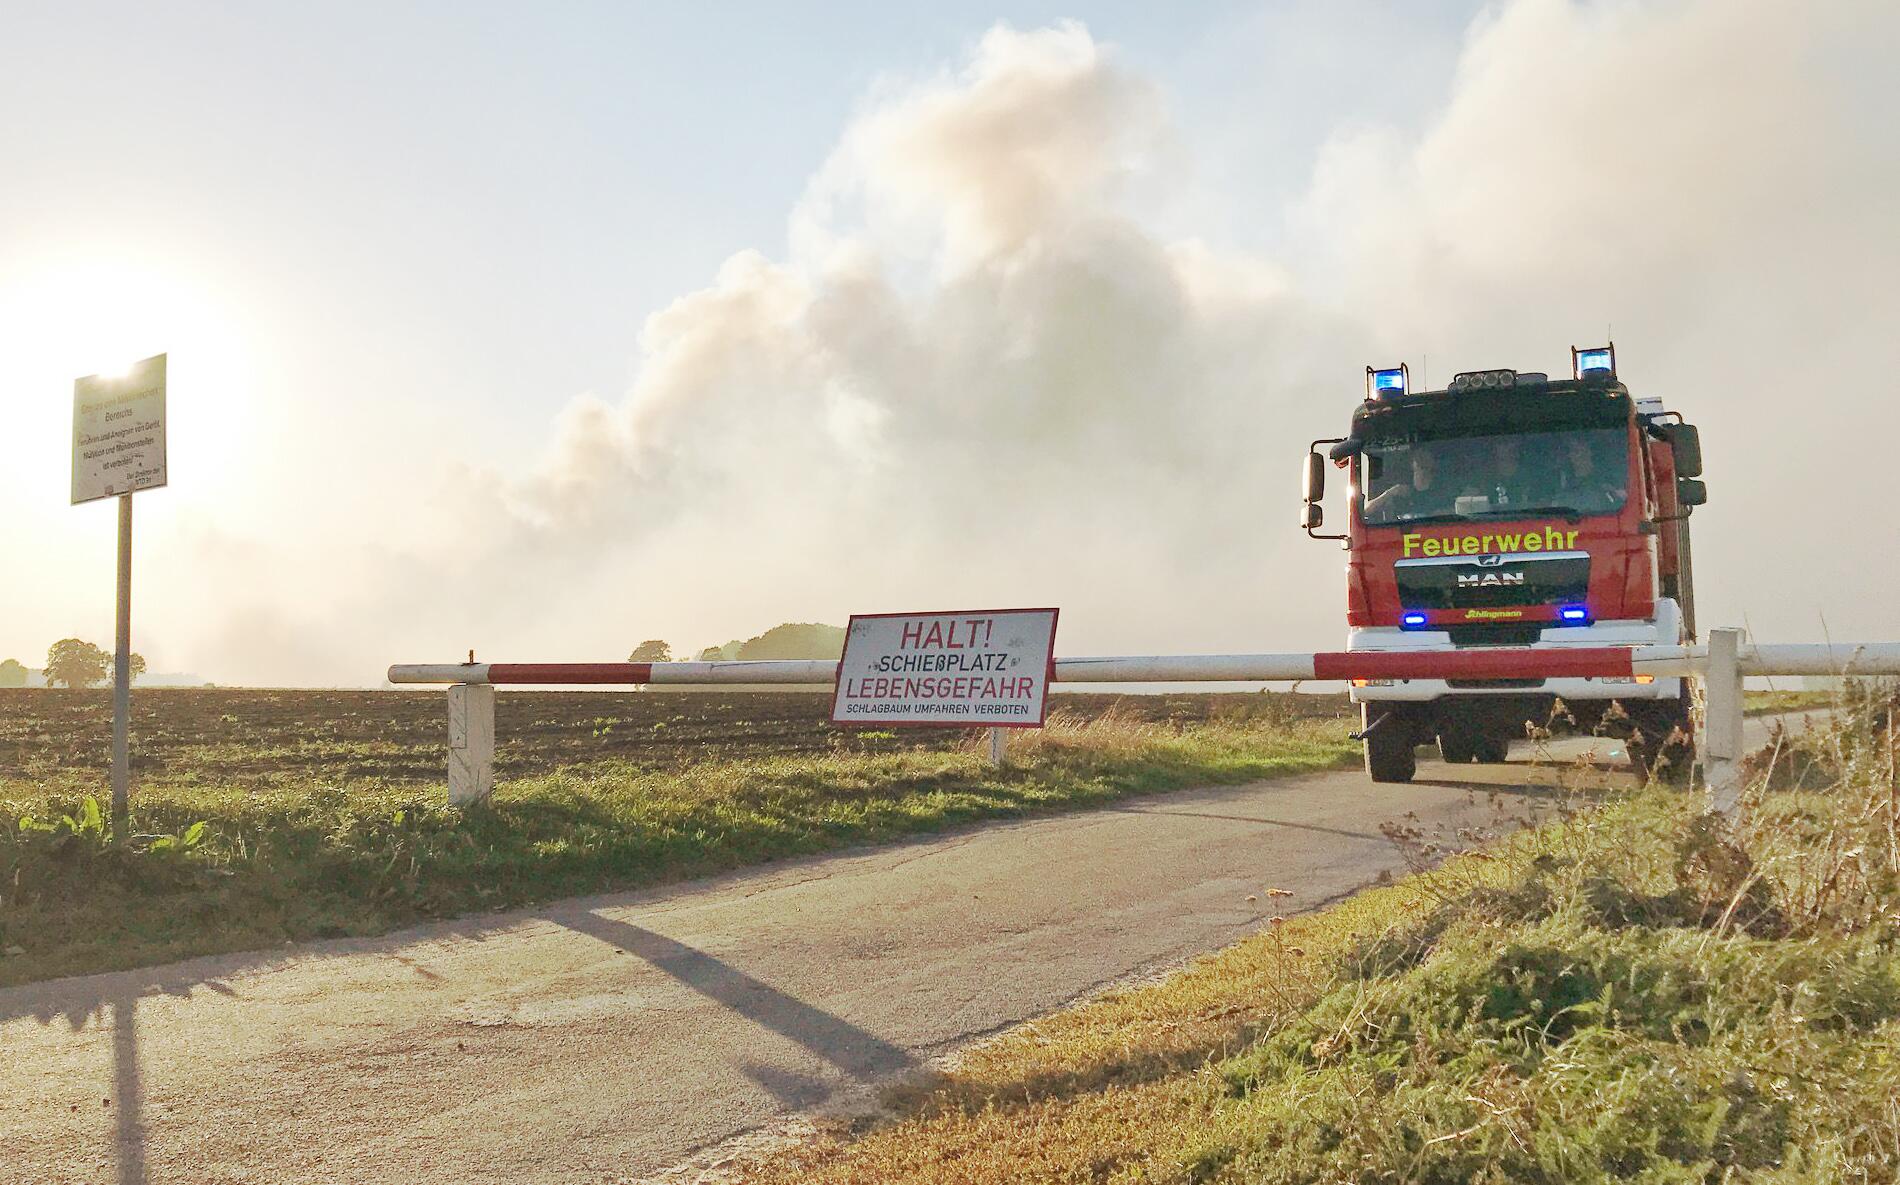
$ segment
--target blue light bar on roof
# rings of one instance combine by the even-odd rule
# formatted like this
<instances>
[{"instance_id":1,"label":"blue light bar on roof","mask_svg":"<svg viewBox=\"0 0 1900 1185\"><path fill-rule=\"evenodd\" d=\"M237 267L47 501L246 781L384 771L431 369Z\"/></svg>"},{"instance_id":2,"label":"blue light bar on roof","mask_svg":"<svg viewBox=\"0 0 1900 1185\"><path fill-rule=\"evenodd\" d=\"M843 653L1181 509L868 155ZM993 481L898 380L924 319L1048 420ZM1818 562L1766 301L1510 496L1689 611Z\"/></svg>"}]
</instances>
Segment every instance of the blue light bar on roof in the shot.
<instances>
[{"instance_id":1,"label":"blue light bar on roof","mask_svg":"<svg viewBox=\"0 0 1900 1185\"><path fill-rule=\"evenodd\" d=\"M1367 399L1381 399L1401 397L1407 393L1409 385L1409 373L1407 367L1403 364L1395 368L1379 368L1367 367Z\"/></svg>"},{"instance_id":2,"label":"blue light bar on roof","mask_svg":"<svg viewBox=\"0 0 1900 1185\"><path fill-rule=\"evenodd\" d=\"M1610 344L1603 347L1580 349L1572 347L1573 359L1574 377L1578 379L1589 377L1614 377L1616 372L1614 345Z\"/></svg>"},{"instance_id":3,"label":"blue light bar on roof","mask_svg":"<svg viewBox=\"0 0 1900 1185\"><path fill-rule=\"evenodd\" d=\"M1569 623L1587 624L1589 617L1587 606L1565 606L1560 609L1560 617L1564 622Z\"/></svg>"},{"instance_id":4,"label":"blue light bar on roof","mask_svg":"<svg viewBox=\"0 0 1900 1185\"><path fill-rule=\"evenodd\" d=\"M1423 613L1409 612L1402 615L1402 623L1405 628L1418 628L1427 624L1427 616Z\"/></svg>"}]
</instances>

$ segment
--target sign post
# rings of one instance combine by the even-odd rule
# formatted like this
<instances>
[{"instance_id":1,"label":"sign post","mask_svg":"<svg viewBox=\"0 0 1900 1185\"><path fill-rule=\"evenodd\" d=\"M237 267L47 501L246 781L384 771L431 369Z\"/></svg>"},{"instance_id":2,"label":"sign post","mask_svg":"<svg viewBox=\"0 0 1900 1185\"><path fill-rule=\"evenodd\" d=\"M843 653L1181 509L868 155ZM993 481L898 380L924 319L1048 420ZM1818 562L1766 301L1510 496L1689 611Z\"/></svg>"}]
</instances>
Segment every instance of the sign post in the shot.
<instances>
[{"instance_id":1,"label":"sign post","mask_svg":"<svg viewBox=\"0 0 1900 1185\"><path fill-rule=\"evenodd\" d=\"M1053 679L1053 648L1058 610L1049 608L958 612L852 615L835 688L832 721L837 724L982 727L988 730L990 763L1002 764L1004 728L1041 728L1046 718L1048 688Z\"/></svg>"},{"instance_id":2,"label":"sign post","mask_svg":"<svg viewBox=\"0 0 1900 1185\"><path fill-rule=\"evenodd\" d=\"M119 499L112 747L112 809L115 839L126 839L129 808L129 727L131 667L131 626L132 498L135 491L166 486L166 387L167 355L161 354L134 364L124 375L97 375L76 379L74 389L72 505L113 497Z\"/></svg>"}]
</instances>

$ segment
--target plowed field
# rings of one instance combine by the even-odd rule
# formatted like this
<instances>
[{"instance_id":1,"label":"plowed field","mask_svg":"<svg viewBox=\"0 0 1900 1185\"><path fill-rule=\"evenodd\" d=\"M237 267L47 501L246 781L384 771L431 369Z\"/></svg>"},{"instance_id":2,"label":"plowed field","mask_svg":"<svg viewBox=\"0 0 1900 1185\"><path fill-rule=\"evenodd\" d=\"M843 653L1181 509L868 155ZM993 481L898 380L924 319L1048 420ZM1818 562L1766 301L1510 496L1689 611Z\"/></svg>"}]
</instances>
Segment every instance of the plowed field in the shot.
<instances>
[{"instance_id":1,"label":"plowed field","mask_svg":"<svg viewBox=\"0 0 1900 1185\"><path fill-rule=\"evenodd\" d=\"M214 774L223 782L298 780L415 782L442 780L446 758L446 706L442 691L327 691L231 689L155 689L134 694L133 767L142 778L168 780ZM603 759L666 770L709 759L843 752L864 753L949 749L968 742L969 729L837 729L828 723L829 696L803 692L692 693L512 692L497 697L497 774L504 779L534 776ZM108 691L0 690L0 777L55 779L109 768L111 711ZM1343 714L1344 697L1271 694L1192 694L1152 696L1058 694L1051 711L1092 720L1111 713L1135 721L1181 724L1212 722L1273 724Z\"/></svg>"}]
</instances>

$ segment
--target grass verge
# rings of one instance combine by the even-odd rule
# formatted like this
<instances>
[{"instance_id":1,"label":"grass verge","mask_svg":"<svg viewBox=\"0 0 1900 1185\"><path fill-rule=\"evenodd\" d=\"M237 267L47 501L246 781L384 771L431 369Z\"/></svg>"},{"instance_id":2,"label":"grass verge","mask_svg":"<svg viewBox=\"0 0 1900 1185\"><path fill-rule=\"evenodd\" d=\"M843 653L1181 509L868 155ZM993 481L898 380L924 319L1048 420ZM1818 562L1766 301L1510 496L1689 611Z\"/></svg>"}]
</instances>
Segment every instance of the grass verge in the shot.
<instances>
[{"instance_id":1,"label":"grass verge","mask_svg":"<svg viewBox=\"0 0 1900 1185\"><path fill-rule=\"evenodd\" d=\"M1747 691L1744 696L1744 710L1746 715L1759 715L1833 707L1840 698L1841 692L1829 690L1798 690L1794 691Z\"/></svg>"},{"instance_id":2,"label":"grass verge","mask_svg":"<svg viewBox=\"0 0 1900 1185\"><path fill-rule=\"evenodd\" d=\"M992 770L974 747L742 758L657 770L609 761L503 783L489 804L463 811L445 806L440 785L279 780L264 786L227 784L206 776L142 787L135 801L133 844L110 844L96 801L59 784L0 781L0 986L319 937L374 934L417 921L671 880L854 844L900 838L977 820L1091 806L1127 796L1318 769L1346 762L1356 751L1336 718L1150 723L1111 712L1091 719L1055 715L1045 730L1012 738L1010 766Z\"/></svg>"},{"instance_id":3,"label":"grass verge","mask_svg":"<svg viewBox=\"0 0 1900 1185\"><path fill-rule=\"evenodd\" d=\"M1028 1025L970 1054L952 1074L890 1100L895 1118L859 1124L737 1170L750 1182L1428 1182L1786 1182L1895 1180L1900 1158L1900 783L1895 777L1894 692L1861 689L1828 729L1761 760L1739 825L1705 817L1692 797L1655 788L1427 868L1422 837L1399 835L1421 855L1417 874L1317 914L1286 921L1161 983L1112 995Z\"/></svg>"}]
</instances>

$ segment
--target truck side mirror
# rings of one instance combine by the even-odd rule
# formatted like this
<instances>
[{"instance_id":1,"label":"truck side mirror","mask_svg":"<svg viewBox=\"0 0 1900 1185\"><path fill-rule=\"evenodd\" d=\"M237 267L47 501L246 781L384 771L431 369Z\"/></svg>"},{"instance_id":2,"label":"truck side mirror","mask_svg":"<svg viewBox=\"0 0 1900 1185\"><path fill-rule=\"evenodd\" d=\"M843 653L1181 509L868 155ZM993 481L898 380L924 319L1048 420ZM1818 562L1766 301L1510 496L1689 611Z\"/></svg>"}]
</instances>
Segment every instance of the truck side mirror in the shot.
<instances>
[{"instance_id":1,"label":"truck side mirror","mask_svg":"<svg viewBox=\"0 0 1900 1185\"><path fill-rule=\"evenodd\" d=\"M1677 476L1685 478L1695 478L1702 475L1703 463L1698 430L1694 425L1683 423L1666 425L1665 433L1673 451Z\"/></svg>"},{"instance_id":2,"label":"truck side mirror","mask_svg":"<svg viewBox=\"0 0 1900 1185\"><path fill-rule=\"evenodd\" d=\"M1703 481L1692 478L1683 478L1677 480L1677 503L1683 507L1703 506L1707 501L1706 485Z\"/></svg>"},{"instance_id":3,"label":"truck side mirror","mask_svg":"<svg viewBox=\"0 0 1900 1185\"><path fill-rule=\"evenodd\" d=\"M1329 458L1318 451L1321 444L1340 446L1352 443L1338 438L1327 438L1313 441L1309 446L1302 477L1303 512L1301 522L1306 532L1314 538L1348 540L1345 534L1315 534L1316 530L1323 525L1325 518L1322 502L1325 491L1326 468ZM1339 448L1332 449L1332 460L1339 460Z\"/></svg>"},{"instance_id":4,"label":"truck side mirror","mask_svg":"<svg viewBox=\"0 0 1900 1185\"><path fill-rule=\"evenodd\" d=\"M1320 502L1323 498L1325 486L1325 460L1319 453L1310 451L1306 456L1303 480L1303 501L1309 505Z\"/></svg>"}]
</instances>

